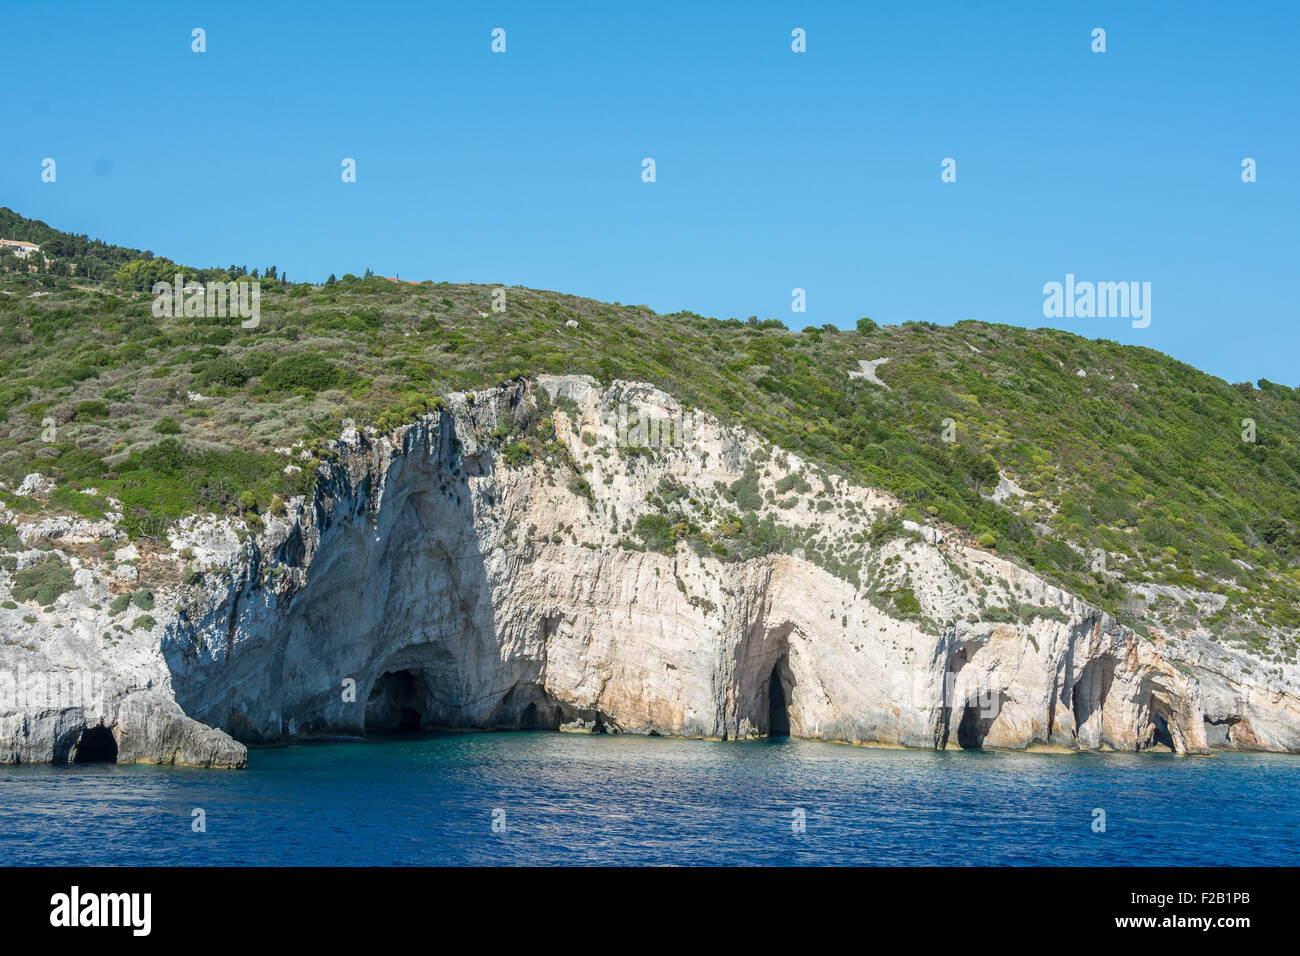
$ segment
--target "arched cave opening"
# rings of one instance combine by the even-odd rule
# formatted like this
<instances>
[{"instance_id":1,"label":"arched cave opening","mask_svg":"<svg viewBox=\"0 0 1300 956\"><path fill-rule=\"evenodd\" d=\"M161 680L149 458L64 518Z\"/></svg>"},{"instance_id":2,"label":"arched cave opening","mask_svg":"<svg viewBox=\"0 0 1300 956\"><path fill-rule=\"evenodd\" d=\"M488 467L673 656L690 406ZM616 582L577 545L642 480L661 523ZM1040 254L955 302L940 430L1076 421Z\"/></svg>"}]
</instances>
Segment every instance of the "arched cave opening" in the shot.
<instances>
[{"instance_id":1,"label":"arched cave opening","mask_svg":"<svg viewBox=\"0 0 1300 956\"><path fill-rule=\"evenodd\" d=\"M1071 700L1076 728L1082 728L1091 721L1096 714L1102 711L1114 678L1115 662L1109 656L1089 661L1080 673L1071 691Z\"/></svg>"},{"instance_id":2,"label":"arched cave opening","mask_svg":"<svg viewBox=\"0 0 1300 956\"><path fill-rule=\"evenodd\" d=\"M73 763L115 763L118 755L118 746L110 729L102 725L85 728L79 739L74 751Z\"/></svg>"},{"instance_id":3,"label":"arched cave opening","mask_svg":"<svg viewBox=\"0 0 1300 956\"><path fill-rule=\"evenodd\" d=\"M520 718L520 724L521 728L527 730L542 729L542 723L538 708L535 702L530 702L524 710Z\"/></svg>"},{"instance_id":4,"label":"arched cave opening","mask_svg":"<svg viewBox=\"0 0 1300 956\"><path fill-rule=\"evenodd\" d=\"M784 660L780 660L774 665L768 680L768 738L786 738L790 736L789 699L784 675L788 673L788 665L783 667Z\"/></svg>"},{"instance_id":5,"label":"arched cave opening","mask_svg":"<svg viewBox=\"0 0 1300 956\"><path fill-rule=\"evenodd\" d=\"M419 680L415 674L408 670L399 670L384 674L375 681L367 700L365 716L365 728L367 732L372 731L405 734L417 733L422 730L423 718Z\"/></svg>"},{"instance_id":6,"label":"arched cave opening","mask_svg":"<svg viewBox=\"0 0 1300 956\"><path fill-rule=\"evenodd\" d=\"M1151 750L1166 750L1172 753L1178 752L1174 737L1173 720L1173 711L1164 692L1164 688L1157 686L1144 690L1143 705L1150 722L1146 739L1138 742L1138 749Z\"/></svg>"},{"instance_id":7,"label":"arched cave opening","mask_svg":"<svg viewBox=\"0 0 1300 956\"><path fill-rule=\"evenodd\" d=\"M1167 748L1171 753L1176 751L1175 744L1169 729L1166 716L1158 710L1153 712L1154 736L1154 745Z\"/></svg>"},{"instance_id":8,"label":"arched cave opening","mask_svg":"<svg viewBox=\"0 0 1300 956\"><path fill-rule=\"evenodd\" d=\"M1002 693L998 692L982 692L974 694L969 698L963 709L962 716L957 729L957 742L962 749L981 749L988 734L1002 707Z\"/></svg>"}]
</instances>

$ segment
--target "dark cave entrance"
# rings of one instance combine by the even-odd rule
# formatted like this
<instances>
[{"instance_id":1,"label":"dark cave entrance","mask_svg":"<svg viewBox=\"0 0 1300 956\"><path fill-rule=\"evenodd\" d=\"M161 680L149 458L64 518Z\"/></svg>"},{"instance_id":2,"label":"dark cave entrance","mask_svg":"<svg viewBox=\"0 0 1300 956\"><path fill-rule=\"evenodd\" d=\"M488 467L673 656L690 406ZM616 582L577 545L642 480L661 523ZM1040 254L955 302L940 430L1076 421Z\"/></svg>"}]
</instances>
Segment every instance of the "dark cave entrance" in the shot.
<instances>
[{"instance_id":1,"label":"dark cave entrance","mask_svg":"<svg viewBox=\"0 0 1300 956\"><path fill-rule=\"evenodd\" d=\"M383 674L374 684L367 700L365 716L365 729L396 734L418 734L423 728L423 716L421 704L420 681L414 673L408 670L399 670Z\"/></svg>"},{"instance_id":2,"label":"dark cave entrance","mask_svg":"<svg viewBox=\"0 0 1300 956\"><path fill-rule=\"evenodd\" d=\"M521 681L513 686L502 699L490 720L490 724L499 729L533 731L555 731L566 718L561 709L548 694L544 687L538 684Z\"/></svg>"},{"instance_id":3,"label":"dark cave entrance","mask_svg":"<svg viewBox=\"0 0 1300 956\"><path fill-rule=\"evenodd\" d=\"M1178 752L1174 737L1175 722L1173 718L1173 711L1163 693L1163 688L1156 688L1146 692L1144 704L1150 719L1150 727L1146 740L1138 742L1138 749L1157 750L1166 750L1172 753Z\"/></svg>"},{"instance_id":4,"label":"dark cave entrance","mask_svg":"<svg viewBox=\"0 0 1300 956\"><path fill-rule=\"evenodd\" d=\"M963 749L981 749L989 728L992 722L990 718L982 717L978 705L968 705L963 710L963 714L957 728L957 739L959 746Z\"/></svg>"},{"instance_id":5,"label":"dark cave entrance","mask_svg":"<svg viewBox=\"0 0 1300 956\"><path fill-rule=\"evenodd\" d=\"M1154 745L1165 747L1171 752L1176 752L1175 744L1169 729L1165 715L1157 710L1153 713L1154 735Z\"/></svg>"},{"instance_id":6,"label":"dark cave entrance","mask_svg":"<svg viewBox=\"0 0 1300 956\"><path fill-rule=\"evenodd\" d=\"M536 702L530 702L524 710L520 717L519 722L521 729L528 730L534 730L549 729L549 722L544 719L537 706Z\"/></svg>"},{"instance_id":7,"label":"dark cave entrance","mask_svg":"<svg viewBox=\"0 0 1300 956\"><path fill-rule=\"evenodd\" d=\"M790 737L789 697L785 683L788 667L783 659L774 664L768 682L768 738L786 738Z\"/></svg>"},{"instance_id":8,"label":"dark cave entrance","mask_svg":"<svg viewBox=\"0 0 1300 956\"><path fill-rule=\"evenodd\" d=\"M101 726L87 727L80 736L74 752L73 763L115 763L118 755L118 745L109 727Z\"/></svg>"},{"instance_id":9,"label":"dark cave entrance","mask_svg":"<svg viewBox=\"0 0 1300 956\"><path fill-rule=\"evenodd\" d=\"M963 709L962 716L957 728L957 742L962 749L982 749L992 726L1000 713L1003 702L1001 691L997 692L978 692L970 697Z\"/></svg>"}]
</instances>

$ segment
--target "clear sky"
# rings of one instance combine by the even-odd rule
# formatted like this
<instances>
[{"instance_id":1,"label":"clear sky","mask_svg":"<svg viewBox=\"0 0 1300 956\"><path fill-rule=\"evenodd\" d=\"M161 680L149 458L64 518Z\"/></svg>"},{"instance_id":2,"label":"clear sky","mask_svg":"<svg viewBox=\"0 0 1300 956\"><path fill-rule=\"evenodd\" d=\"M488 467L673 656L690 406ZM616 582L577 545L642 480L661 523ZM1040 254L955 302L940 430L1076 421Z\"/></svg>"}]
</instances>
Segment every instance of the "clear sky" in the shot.
<instances>
[{"instance_id":1,"label":"clear sky","mask_svg":"<svg viewBox=\"0 0 1300 956\"><path fill-rule=\"evenodd\" d=\"M1264 378L1300 386L1300 262L1300 3L1146 2L696 3L177 2L0 0L0 55L7 89L0 102L0 203L69 231L141 248L193 265L276 265L297 281L369 269L404 278L515 284L720 317L779 317L791 326L972 318L1035 327L1046 325L1155 348L1234 381ZM1070 273L1082 280L1151 282L1151 325L1140 330L1124 318L1044 319L1043 286ZM206 29L207 53L191 52L192 28ZM57 182L40 181L44 157L57 160ZM806 289L807 312L791 313L793 288ZM955 158L957 182L941 183L941 161ZM357 160L357 182L341 182L343 158ZM1242 183L1242 158L1257 161L1257 182ZM490 51L494 27L506 29L506 53ZM806 30L807 53L791 52L794 28ZM642 182L643 158L656 160L656 182ZM1106 53L1092 52L1095 27L1106 29Z\"/></svg>"}]
</instances>

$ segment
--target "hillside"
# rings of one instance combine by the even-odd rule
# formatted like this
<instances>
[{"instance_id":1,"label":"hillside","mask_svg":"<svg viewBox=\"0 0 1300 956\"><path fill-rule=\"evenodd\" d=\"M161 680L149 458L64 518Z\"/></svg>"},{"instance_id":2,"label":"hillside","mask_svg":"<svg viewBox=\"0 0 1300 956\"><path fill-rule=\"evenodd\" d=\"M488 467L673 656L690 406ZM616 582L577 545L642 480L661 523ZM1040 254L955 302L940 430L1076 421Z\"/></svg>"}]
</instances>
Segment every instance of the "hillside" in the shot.
<instances>
[{"instance_id":1,"label":"hillside","mask_svg":"<svg viewBox=\"0 0 1300 956\"><path fill-rule=\"evenodd\" d=\"M243 515L254 524L309 488L347 418L385 432L447 402L449 394L548 373L645 382L829 470L902 498L905 517L937 525L1039 573L1138 628L1202 629L1267 659L1293 661L1300 622L1300 391L1276 383L1230 384L1154 351L1059 332L966 321L947 328L927 324L790 331L775 319L722 320L514 287L505 289L505 312L493 311L494 286L345 278L321 286L262 278L260 324L244 329L239 318L155 317L131 259L99 244L121 284L15 271L0 273L0 470L4 505L28 519L51 510L101 518L113 499L122 503L123 527L144 544L167 522L196 510ZM779 519L795 499L817 498L818 488L794 481L754 502L746 477L726 490L748 525L704 524L675 513L671 493L662 497L663 527L642 527L641 540L692 538L730 558L809 546ZM516 459L535 456L574 468L545 416L525 428L492 437ZM56 482L49 498L11 494L33 472ZM842 576L862 540L819 559ZM22 237L46 243L57 268L61 234L35 235ZM1207 615L1199 595L1221 595L1223 609ZM186 275L236 279L243 270L215 269ZM877 360L878 382L848 374ZM1253 441L1243 441L1244 419L1255 422Z\"/></svg>"}]
</instances>

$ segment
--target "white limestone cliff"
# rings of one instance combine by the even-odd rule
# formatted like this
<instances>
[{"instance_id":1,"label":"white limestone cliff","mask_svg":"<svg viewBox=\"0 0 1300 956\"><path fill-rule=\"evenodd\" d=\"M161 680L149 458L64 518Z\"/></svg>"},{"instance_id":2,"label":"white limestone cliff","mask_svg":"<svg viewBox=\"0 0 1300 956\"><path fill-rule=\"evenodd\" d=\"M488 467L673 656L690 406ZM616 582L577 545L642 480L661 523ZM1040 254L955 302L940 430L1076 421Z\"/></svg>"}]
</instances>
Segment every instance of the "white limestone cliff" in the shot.
<instances>
[{"instance_id":1,"label":"white limestone cliff","mask_svg":"<svg viewBox=\"0 0 1300 956\"><path fill-rule=\"evenodd\" d=\"M155 590L155 610L136 628L107 605L130 586L110 567L75 557L77 586L46 611L29 604L0 611L0 761L62 761L90 755L110 733L119 759L242 767L244 745L403 727L542 728L741 739L783 730L810 739L890 746L1141 750L1161 744L1184 754L1231 747L1300 753L1300 672L1290 665L1269 668L1202 635L1147 639L1009 560L926 525L887 524L901 505L889 496L831 475L744 432L679 407L671 396L635 382L601 388L589 378L541 376L534 382L453 397L448 409L382 437L349 428L322 470L316 491L252 536L234 519L192 516L174 526L165 547L145 556L159 566L198 567L203 580ZM738 560L714 552L701 532L768 517L798 532L799 546ZM543 413L551 417L560 462L510 459L499 436ZM641 548L636 519L659 512L666 501L693 530L662 550ZM672 424L656 444L644 428L629 441L624 409ZM742 479L756 482L758 509L739 507L726 490ZM5 683L29 685L33 674L47 677L46 693L7 693ZM49 692L50 674L81 691ZM10 597L10 574L0 574L0 599Z\"/></svg>"}]
</instances>

